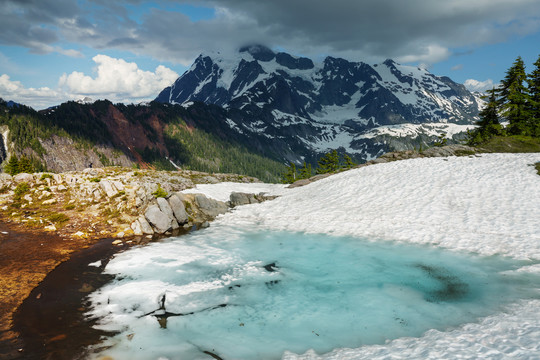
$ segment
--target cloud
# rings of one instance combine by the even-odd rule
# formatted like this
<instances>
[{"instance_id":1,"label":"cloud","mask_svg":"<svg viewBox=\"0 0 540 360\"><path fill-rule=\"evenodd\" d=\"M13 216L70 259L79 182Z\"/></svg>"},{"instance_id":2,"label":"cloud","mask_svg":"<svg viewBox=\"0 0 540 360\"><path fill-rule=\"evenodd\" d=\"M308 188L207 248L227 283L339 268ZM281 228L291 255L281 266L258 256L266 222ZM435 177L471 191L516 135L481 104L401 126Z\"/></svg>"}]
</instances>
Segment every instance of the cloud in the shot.
<instances>
[{"instance_id":1,"label":"cloud","mask_svg":"<svg viewBox=\"0 0 540 360\"><path fill-rule=\"evenodd\" d=\"M473 79L468 79L464 82L464 86L470 91L473 92L484 92L491 89L496 86L491 79L488 79L484 81L480 81Z\"/></svg>"},{"instance_id":2,"label":"cloud","mask_svg":"<svg viewBox=\"0 0 540 360\"><path fill-rule=\"evenodd\" d=\"M43 109L70 100L77 100L87 96L94 99L108 99L114 102L135 103L154 99L161 90L170 85L178 78L178 74L165 66L159 65L154 72L141 70L136 63L114 58L104 55L97 55L93 59L96 64L96 76L92 77L81 72L74 72L62 75L59 80L57 89L52 89L48 87L32 88L27 88L19 81L14 81L6 74L0 75L0 97L6 100L12 100L32 107L36 109Z\"/></svg>"},{"instance_id":3,"label":"cloud","mask_svg":"<svg viewBox=\"0 0 540 360\"><path fill-rule=\"evenodd\" d=\"M142 0L93 1L51 0L5 0L0 3L0 43L27 47L35 52L54 51L55 45L64 48L63 43L76 43L103 51L107 49L127 50L142 56L149 56L157 60L189 65L194 58L203 51L236 48L242 44L259 42L272 47L277 46L293 53L315 57L324 53L373 63L390 57L403 62L421 62L429 65L448 58L453 48L463 48L504 41L513 37L534 33L540 29L540 7L537 0L448 0L444 1L422 0L280 0L264 1L242 0L198 0L195 5L214 9L215 18L194 21L178 11L178 4L194 4L193 0L165 0L153 3L151 9L141 16L137 9L148 8Z\"/></svg>"},{"instance_id":4,"label":"cloud","mask_svg":"<svg viewBox=\"0 0 540 360\"><path fill-rule=\"evenodd\" d=\"M451 68L452 71L458 71L463 69L464 67L464 65L462 64L458 64L452 67Z\"/></svg>"},{"instance_id":5,"label":"cloud","mask_svg":"<svg viewBox=\"0 0 540 360\"><path fill-rule=\"evenodd\" d=\"M47 87L35 88L25 88L21 82L17 81L12 81L8 75L4 74L0 76L0 96L5 100L12 100L38 109L42 109L69 99L68 95Z\"/></svg>"},{"instance_id":6,"label":"cloud","mask_svg":"<svg viewBox=\"0 0 540 360\"><path fill-rule=\"evenodd\" d=\"M113 101L117 101L121 99L131 99L131 101L152 99L162 90L166 87L171 85L178 77L177 73L166 67L161 65L156 68L154 72L140 70L136 63L99 54L92 58L97 65L96 70L97 76L93 77L75 71L68 75L64 73L59 80L59 86L70 93L93 97L107 98Z\"/></svg>"}]
</instances>

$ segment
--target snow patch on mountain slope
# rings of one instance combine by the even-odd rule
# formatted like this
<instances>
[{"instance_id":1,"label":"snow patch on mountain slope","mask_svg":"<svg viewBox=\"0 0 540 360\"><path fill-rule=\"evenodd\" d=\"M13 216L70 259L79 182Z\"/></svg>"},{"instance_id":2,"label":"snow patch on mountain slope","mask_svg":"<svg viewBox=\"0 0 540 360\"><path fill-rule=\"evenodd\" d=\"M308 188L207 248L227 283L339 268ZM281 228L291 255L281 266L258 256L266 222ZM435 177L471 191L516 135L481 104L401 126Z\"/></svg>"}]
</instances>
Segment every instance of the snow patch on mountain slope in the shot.
<instances>
[{"instance_id":1,"label":"snow patch on mountain slope","mask_svg":"<svg viewBox=\"0 0 540 360\"><path fill-rule=\"evenodd\" d=\"M367 138L373 138L384 135L401 138L406 137L415 138L422 134L429 136L438 136L445 133L447 138L452 138L454 135L463 133L476 127L473 125L460 125L449 123L432 123L430 124L404 124L380 126L358 136L358 138L366 139Z\"/></svg>"}]
</instances>

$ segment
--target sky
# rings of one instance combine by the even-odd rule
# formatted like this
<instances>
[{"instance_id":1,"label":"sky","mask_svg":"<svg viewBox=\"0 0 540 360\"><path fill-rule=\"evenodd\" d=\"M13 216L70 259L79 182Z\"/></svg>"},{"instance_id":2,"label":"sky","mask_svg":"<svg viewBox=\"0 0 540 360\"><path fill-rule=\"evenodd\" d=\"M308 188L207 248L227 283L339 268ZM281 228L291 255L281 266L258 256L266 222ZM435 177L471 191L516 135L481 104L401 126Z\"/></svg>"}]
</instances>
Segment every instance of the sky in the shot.
<instances>
[{"instance_id":1,"label":"sky","mask_svg":"<svg viewBox=\"0 0 540 360\"><path fill-rule=\"evenodd\" d=\"M449 77L475 91L483 91L497 84L518 56L522 57L529 73L540 54L540 0L274 0L270 1L238 0L152 0L0 0L0 97L41 109L68 101L89 97L93 99L108 99L114 102L135 103L154 99L163 88L170 85L187 70L199 54L214 51L230 52L248 44L262 44L274 49L320 61L329 56L375 64L390 58L400 63L425 67L436 75Z\"/></svg>"}]
</instances>

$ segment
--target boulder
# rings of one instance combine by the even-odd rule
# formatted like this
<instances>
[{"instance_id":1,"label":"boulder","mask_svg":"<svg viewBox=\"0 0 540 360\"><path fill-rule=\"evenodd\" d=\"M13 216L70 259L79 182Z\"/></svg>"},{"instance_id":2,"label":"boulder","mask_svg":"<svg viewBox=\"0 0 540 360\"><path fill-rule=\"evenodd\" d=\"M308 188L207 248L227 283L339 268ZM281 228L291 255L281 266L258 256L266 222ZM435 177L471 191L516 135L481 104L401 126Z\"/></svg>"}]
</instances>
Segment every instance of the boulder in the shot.
<instances>
[{"instance_id":1,"label":"boulder","mask_svg":"<svg viewBox=\"0 0 540 360\"><path fill-rule=\"evenodd\" d=\"M195 202L201 213L209 217L214 218L219 215L228 212L228 206L223 202L208 198L202 194L195 194Z\"/></svg>"},{"instance_id":2,"label":"boulder","mask_svg":"<svg viewBox=\"0 0 540 360\"><path fill-rule=\"evenodd\" d=\"M151 224L157 233L162 234L172 229L172 223L170 218L164 213L160 209L158 205L152 205L148 207L145 213L145 217L147 221Z\"/></svg>"},{"instance_id":3,"label":"boulder","mask_svg":"<svg viewBox=\"0 0 540 360\"><path fill-rule=\"evenodd\" d=\"M230 195L230 201L231 207L239 206L244 205L256 203L259 203L254 194L238 192L232 192Z\"/></svg>"},{"instance_id":4,"label":"boulder","mask_svg":"<svg viewBox=\"0 0 540 360\"><path fill-rule=\"evenodd\" d=\"M140 216L138 220L139 224L140 224L141 230L143 233L144 234L154 234L154 232L151 226L146 219L145 216Z\"/></svg>"},{"instance_id":5,"label":"boulder","mask_svg":"<svg viewBox=\"0 0 540 360\"><path fill-rule=\"evenodd\" d=\"M177 229L179 226L176 220L172 209L168 202L165 198L161 197L157 198L157 202L160 209L165 215L169 220L172 225L172 229Z\"/></svg>"},{"instance_id":6,"label":"boulder","mask_svg":"<svg viewBox=\"0 0 540 360\"><path fill-rule=\"evenodd\" d=\"M24 173L20 173L14 176L13 177L13 181L16 183L20 183L25 182L29 183L33 182L34 178L32 174Z\"/></svg>"},{"instance_id":7,"label":"boulder","mask_svg":"<svg viewBox=\"0 0 540 360\"><path fill-rule=\"evenodd\" d=\"M112 183L106 180L101 180L99 183L99 184L101 188L109 198L112 197L118 193L118 191L113 187Z\"/></svg>"},{"instance_id":8,"label":"boulder","mask_svg":"<svg viewBox=\"0 0 540 360\"><path fill-rule=\"evenodd\" d=\"M135 220L130 226L130 227L133 231L134 235L135 235L139 236L144 234L142 230L141 224L140 224L139 220Z\"/></svg>"},{"instance_id":9,"label":"boulder","mask_svg":"<svg viewBox=\"0 0 540 360\"><path fill-rule=\"evenodd\" d=\"M177 194L173 194L168 200L170 206L173 212L174 216L180 225L187 223L189 219L184 204L182 200Z\"/></svg>"},{"instance_id":10,"label":"boulder","mask_svg":"<svg viewBox=\"0 0 540 360\"><path fill-rule=\"evenodd\" d=\"M122 182L113 180L111 182L115 189L119 191L124 191L125 189L125 187L123 183Z\"/></svg>"}]
</instances>

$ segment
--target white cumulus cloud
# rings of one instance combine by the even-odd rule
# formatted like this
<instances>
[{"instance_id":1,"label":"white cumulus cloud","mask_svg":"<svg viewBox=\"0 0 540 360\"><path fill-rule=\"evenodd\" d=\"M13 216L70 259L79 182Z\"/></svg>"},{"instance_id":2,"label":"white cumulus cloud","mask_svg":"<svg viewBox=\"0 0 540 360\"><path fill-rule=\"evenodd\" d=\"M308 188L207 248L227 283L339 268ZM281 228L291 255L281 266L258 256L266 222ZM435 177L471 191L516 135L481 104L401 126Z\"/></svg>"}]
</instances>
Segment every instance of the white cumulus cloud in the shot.
<instances>
[{"instance_id":1,"label":"white cumulus cloud","mask_svg":"<svg viewBox=\"0 0 540 360\"><path fill-rule=\"evenodd\" d=\"M470 91L475 92L484 92L491 89L495 86L496 86L491 78L484 81L480 81L473 79L467 79L464 83L465 87Z\"/></svg>"},{"instance_id":2,"label":"white cumulus cloud","mask_svg":"<svg viewBox=\"0 0 540 360\"><path fill-rule=\"evenodd\" d=\"M42 109L52 105L60 103L68 99L67 95L47 87L33 88L34 87L27 88L19 81L11 80L7 74L0 75L0 97L7 101L8 100L12 100L27 105L31 106L37 109Z\"/></svg>"},{"instance_id":3,"label":"white cumulus cloud","mask_svg":"<svg viewBox=\"0 0 540 360\"><path fill-rule=\"evenodd\" d=\"M154 72L141 70L136 63L110 57L106 55L99 54L93 57L93 61L97 64L95 77L90 76L83 73L75 71L68 75L64 73L60 78L59 82L59 86L69 92L75 94L93 97L106 98L113 101L129 99L133 101L137 101L152 99L156 97L158 93L166 87L171 85L179 76L176 72L160 64Z\"/></svg>"}]
</instances>

